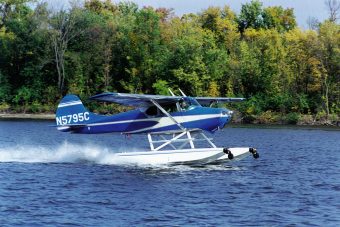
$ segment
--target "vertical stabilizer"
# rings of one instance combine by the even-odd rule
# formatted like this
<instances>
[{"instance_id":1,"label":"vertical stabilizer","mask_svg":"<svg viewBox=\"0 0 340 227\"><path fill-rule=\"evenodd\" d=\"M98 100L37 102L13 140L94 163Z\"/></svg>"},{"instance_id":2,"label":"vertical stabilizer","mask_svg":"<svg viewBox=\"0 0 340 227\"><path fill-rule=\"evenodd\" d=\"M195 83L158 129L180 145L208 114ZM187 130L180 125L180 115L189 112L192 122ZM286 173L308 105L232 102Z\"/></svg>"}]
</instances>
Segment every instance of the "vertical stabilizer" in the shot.
<instances>
[{"instance_id":1,"label":"vertical stabilizer","mask_svg":"<svg viewBox=\"0 0 340 227\"><path fill-rule=\"evenodd\" d=\"M81 101L78 96L74 95L66 95L61 101L58 106L56 114L56 122L57 126L63 126L82 125L87 124L91 119L91 113L86 109Z\"/></svg>"}]
</instances>

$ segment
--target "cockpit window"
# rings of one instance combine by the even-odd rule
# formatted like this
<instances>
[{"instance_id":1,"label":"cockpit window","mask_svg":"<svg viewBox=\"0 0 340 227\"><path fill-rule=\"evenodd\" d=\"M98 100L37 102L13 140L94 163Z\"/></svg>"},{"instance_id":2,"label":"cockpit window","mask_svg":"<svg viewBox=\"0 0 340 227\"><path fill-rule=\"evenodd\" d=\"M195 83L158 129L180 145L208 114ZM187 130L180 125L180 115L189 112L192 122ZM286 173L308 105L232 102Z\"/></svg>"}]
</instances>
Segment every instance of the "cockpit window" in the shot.
<instances>
[{"instance_id":1,"label":"cockpit window","mask_svg":"<svg viewBox=\"0 0 340 227\"><path fill-rule=\"evenodd\" d=\"M158 113L158 108L155 106L150 106L145 112L147 115L152 116L156 116L160 113Z\"/></svg>"},{"instance_id":2,"label":"cockpit window","mask_svg":"<svg viewBox=\"0 0 340 227\"><path fill-rule=\"evenodd\" d=\"M164 113L155 106L151 106L144 110L144 111L147 116L151 117L160 116L164 116ZM170 113L179 111L177 109L176 103L169 103L167 104L161 104L162 108L167 112Z\"/></svg>"},{"instance_id":3,"label":"cockpit window","mask_svg":"<svg viewBox=\"0 0 340 227\"><path fill-rule=\"evenodd\" d=\"M189 110L197 106L201 106L200 105L195 99L188 97L184 97L179 103L182 110L182 111Z\"/></svg>"},{"instance_id":4,"label":"cockpit window","mask_svg":"<svg viewBox=\"0 0 340 227\"><path fill-rule=\"evenodd\" d=\"M176 103L170 103L168 104L161 104L161 105L165 111L169 113L172 112L177 112L177 110Z\"/></svg>"},{"instance_id":5,"label":"cockpit window","mask_svg":"<svg viewBox=\"0 0 340 227\"><path fill-rule=\"evenodd\" d=\"M161 104L162 107L166 112L170 113L184 111L190 110L198 106L202 106L193 98L189 97L184 97L177 103L173 103ZM143 110L147 116L152 117L160 116L164 116L164 113L155 106L150 106Z\"/></svg>"}]
</instances>

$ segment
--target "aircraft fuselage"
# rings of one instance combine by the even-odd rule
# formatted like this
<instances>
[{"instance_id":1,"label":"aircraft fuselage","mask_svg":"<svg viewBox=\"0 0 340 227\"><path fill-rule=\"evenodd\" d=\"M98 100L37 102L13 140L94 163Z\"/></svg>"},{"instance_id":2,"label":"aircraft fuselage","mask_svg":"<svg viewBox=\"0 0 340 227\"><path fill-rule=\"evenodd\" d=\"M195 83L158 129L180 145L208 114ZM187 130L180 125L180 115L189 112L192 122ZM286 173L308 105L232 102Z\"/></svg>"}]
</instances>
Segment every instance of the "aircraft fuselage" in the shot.
<instances>
[{"instance_id":1,"label":"aircraft fuselage","mask_svg":"<svg viewBox=\"0 0 340 227\"><path fill-rule=\"evenodd\" d=\"M180 130L179 126L172 120L174 119L185 128L190 129L200 129L212 132L224 127L231 119L231 114L229 114L229 110L222 108L213 108L197 106L189 110L169 113L173 119L163 114L148 115L143 109L137 109L109 116L93 114L93 113L86 111L77 113L61 115L56 118L58 130L63 131L69 131L74 133L91 134L116 132L125 133L144 133L165 131L174 130ZM76 123L73 127L72 124Z\"/></svg>"}]
</instances>

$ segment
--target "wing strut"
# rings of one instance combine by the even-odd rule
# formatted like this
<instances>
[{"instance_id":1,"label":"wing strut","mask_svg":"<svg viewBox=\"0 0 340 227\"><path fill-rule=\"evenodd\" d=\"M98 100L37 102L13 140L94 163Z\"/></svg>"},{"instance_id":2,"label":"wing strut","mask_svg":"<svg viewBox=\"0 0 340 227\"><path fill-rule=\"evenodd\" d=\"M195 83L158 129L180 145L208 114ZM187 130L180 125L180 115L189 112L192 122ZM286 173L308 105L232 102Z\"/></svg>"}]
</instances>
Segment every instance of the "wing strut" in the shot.
<instances>
[{"instance_id":1,"label":"wing strut","mask_svg":"<svg viewBox=\"0 0 340 227\"><path fill-rule=\"evenodd\" d=\"M176 102L177 111L179 112L183 111L182 110L178 102ZM172 96L176 96L175 95L169 87L168 89L169 91Z\"/></svg>"},{"instance_id":2,"label":"wing strut","mask_svg":"<svg viewBox=\"0 0 340 227\"><path fill-rule=\"evenodd\" d=\"M172 96L176 96L175 95L169 87L168 89L169 91Z\"/></svg>"},{"instance_id":3,"label":"wing strut","mask_svg":"<svg viewBox=\"0 0 340 227\"><path fill-rule=\"evenodd\" d=\"M168 117L183 131L186 131L186 128L185 128L177 121L162 107L154 100L152 99L149 100L158 108Z\"/></svg>"},{"instance_id":4,"label":"wing strut","mask_svg":"<svg viewBox=\"0 0 340 227\"><path fill-rule=\"evenodd\" d=\"M187 97L183 91L179 88L179 90L183 97Z\"/></svg>"}]
</instances>

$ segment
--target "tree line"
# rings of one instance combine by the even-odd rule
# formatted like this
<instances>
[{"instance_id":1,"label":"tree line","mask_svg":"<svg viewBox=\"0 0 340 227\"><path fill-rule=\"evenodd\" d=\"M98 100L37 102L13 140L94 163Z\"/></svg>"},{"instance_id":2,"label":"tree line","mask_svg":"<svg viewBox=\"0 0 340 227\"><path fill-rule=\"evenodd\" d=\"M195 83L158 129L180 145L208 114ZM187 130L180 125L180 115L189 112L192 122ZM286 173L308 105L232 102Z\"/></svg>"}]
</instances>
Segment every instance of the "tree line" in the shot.
<instances>
[{"instance_id":1,"label":"tree line","mask_svg":"<svg viewBox=\"0 0 340 227\"><path fill-rule=\"evenodd\" d=\"M305 114L325 116L338 116L340 111L340 26L337 22L336 10L326 21L313 23L312 29L301 30L297 25L293 9L278 6L264 7L260 1L254 0L243 5L239 14L232 11L229 6L222 7L210 7L198 13L186 14L180 17L175 15L172 9L145 7L140 8L133 2L112 3L112 1L88 0L82 5L72 4L68 9L50 10L47 4L29 0L0 0L0 110L34 111L53 111L62 96L68 93L74 93L84 98L106 91L111 91L154 94L168 94L168 87L175 91L179 88L192 96L218 96L247 97L247 102L232 105L241 111L243 118L252 120L252 116L266 115L276 113L281 116Z\"/></svg>"}]
</instances>

